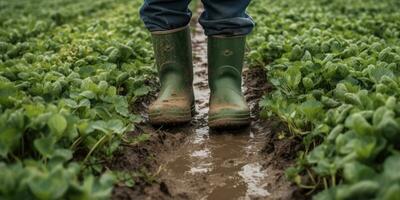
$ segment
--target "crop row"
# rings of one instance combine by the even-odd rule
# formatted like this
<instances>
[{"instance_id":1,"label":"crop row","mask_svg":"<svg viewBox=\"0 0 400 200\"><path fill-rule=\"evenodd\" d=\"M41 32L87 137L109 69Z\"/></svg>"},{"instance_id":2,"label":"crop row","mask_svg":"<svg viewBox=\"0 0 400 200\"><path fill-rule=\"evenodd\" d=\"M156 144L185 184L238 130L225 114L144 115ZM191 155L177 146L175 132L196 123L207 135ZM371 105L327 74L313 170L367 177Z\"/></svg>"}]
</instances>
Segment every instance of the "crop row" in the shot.
<instances>
[{"instance_id":1,"label":"crop row","mask_svg":"<svg viewBox=\"0 0 400 200\"><path fill-rule=\"evenodd\" d=\"M125 137L125 133L134 130L134 123L140 121L141 117L131 113L132 103L139 97L147 94L152 88L148 86L148 80L154 76L154 69L151 65L152 54L148 36L136 12L140 2L124 0L77 1L73 0L65 1L43 0L39 1L13 1L0 3L0 132L0 197L7 199L57 199L61 198L84 199L104 199L109 197L115 177L110 175L103 166L98 164L101 160L110 159L121 143L132 143L134 139ZM93 176L103 174L100 178Z\"/></svg>"},{"instance_id":2,"label":"crop row","mask_svg":"<svg viewBox=\"0 0 400 200\"><path fill-rule=\"evenodd\" d=\"M259 103L263 109L263 116L267 118L277 118L286 123L290 131L285 137L301 137L305 147L304 151L298 153L298 158L295 165L287 170L287 176L301 187L314 191L324 190L313 197L317 199L396 199L400 194L400 177L396 171L400 166L399 144L400 138L400 15L397 11L400 7L400 2L393 0L376 1L370 0L335 0L331 1L319 0L287 0L283 1L254 1L250 10L259 26L249 40L249 46L253 48L249 54L248 62L253 66L265 66L268 71L268 80L276 89L269 94Z\"/></svg>"}]
</instances>

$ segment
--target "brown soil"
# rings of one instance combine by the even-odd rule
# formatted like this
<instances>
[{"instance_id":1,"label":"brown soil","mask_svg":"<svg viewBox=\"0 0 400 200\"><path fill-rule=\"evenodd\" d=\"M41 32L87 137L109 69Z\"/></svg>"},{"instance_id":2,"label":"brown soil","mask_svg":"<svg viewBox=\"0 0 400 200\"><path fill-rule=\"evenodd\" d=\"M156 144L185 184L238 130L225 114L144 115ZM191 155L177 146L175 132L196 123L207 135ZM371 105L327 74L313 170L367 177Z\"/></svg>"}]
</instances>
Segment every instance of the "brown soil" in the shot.
<instances>
[{"instance_id":1,"label":"brown soil","mask_svg":"<svg viewBox=\"0 0 400 200\"><path fill-rule=\"evenodd\" d=\"M131 133L132 137L145 133L151 134L150 140L140 144L124 146L123 150L119 154L115 155L115 159L109 163L110 169L124 171L142 171L150 173L151 177L141 176L135 177L138 179L133 187L129 187L122 185L116 185L113 192L112 199L169 199L169 194L165 183L161 182L154 182L148 179L150 179L157 175L157 171L159 170L160 163L157 155L163 152L167 152L179 146L183 142L186 137L184 130L191 127L185 127L185 126L171 130L165 130L155 129L147 124L143 124L136 126L138 127L136 131Z\"/></svg>"}]
</instances>

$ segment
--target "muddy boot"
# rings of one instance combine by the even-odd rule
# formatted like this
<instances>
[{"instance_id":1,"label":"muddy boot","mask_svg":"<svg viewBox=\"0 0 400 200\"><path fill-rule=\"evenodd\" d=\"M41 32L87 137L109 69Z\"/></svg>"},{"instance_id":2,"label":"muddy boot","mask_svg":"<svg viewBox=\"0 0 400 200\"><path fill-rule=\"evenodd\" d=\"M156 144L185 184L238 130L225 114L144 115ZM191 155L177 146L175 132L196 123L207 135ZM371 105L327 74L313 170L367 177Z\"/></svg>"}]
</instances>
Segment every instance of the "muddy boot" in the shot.
<instances>
[{"instance_id":1,"label":"muddy boot","mask_svg":"<svg viewBox=\"0 0 400 200\"><path fill-rule=\"evenodd\" d=\"M225 128L249 125L250 121L250 111L241 90L242 76L242 70L244 57L245 41L245 36L241 36L237 37L208 37L208 62L209 84L211 92L210 99L209 122L209 128Z\"/></svg>"},{"instance_id":2,"label":"muddy boot","mask_svg":"<svg viewBox=\"0 0 400 200\"><path fill-rule=\"evenodd\" d=\"M184 27L182 28L168 31L154 32L152 33L156 64L158 70L161 87L158 97L149 107L149 115L150 123L154 125L171 125L183 123L190 121L194 110L194 97L192 84L193 80L193 69L190 31L189 27Z\"/></svg>"}]
</instances>

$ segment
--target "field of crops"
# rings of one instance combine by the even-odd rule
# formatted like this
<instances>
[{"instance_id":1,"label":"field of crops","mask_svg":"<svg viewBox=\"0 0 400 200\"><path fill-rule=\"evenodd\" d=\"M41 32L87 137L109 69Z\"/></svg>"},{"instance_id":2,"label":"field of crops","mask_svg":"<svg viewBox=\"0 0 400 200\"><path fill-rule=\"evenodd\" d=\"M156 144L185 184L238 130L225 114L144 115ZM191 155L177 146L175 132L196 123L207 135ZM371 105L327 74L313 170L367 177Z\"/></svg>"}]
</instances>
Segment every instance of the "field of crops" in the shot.
<instances>
[{"instance_id":1,"label":"field of crops","mask_svg":"<svg viewBox=\"0 0 400 200\"><path fill-rule=\"evenodd\" d=\"M258 26L249 44L252 49L248 56L250 65L267 67L269 82L277 89L260 101L264 117L276 117L288 125L290 133L282 133L282 140L286 137L302 137L305 148L299 155L295 166L287 170L287 176L301 187L313 190L327 189L315 196L315 199L400 199L400 178L397 171L400 167L400 100L400 15L397 11L400 7L400 2L395 0L376 1L372 0L302 0L287 0L282 1L255 2L251 9Z\"/></svg>"},{"instance_id":2,"label":"field of crops","mask_svg":"<svg viewBox=\"0 0 400 200\"><path fill-rule=\"evenodd\" d=\"M116 183L134 187L134 180L124 172L111 170L104 163L112 159L123 146L140 143L150 138L148 134L128 136L143 119L139 114L133 112L135 103L143 97L156 90L154 82L156 74L150 37L139 18L138 11L142 1L136 0L25 0L12 1L0 0L0 199L109 199ZM289 129L278 134L281 140L296 138L302 141L303 150L297 153L297 158L292 167L286 169L286 177L295 184L305 195L319 200L340 199L377 199L394 200L400 197L400 127L400 0L254 0L248 10L258 25L248 39L247 65L251 68L261 67L267 70L267 79L274 89L260 100L261 117L267 120L281 120Z\"/></svg>"},{"instance_id":3,"label":"field of crops","mask_svg":"<svg viewBox=\"0 0 400 200\"><path fill-rule=\"evenodd\" d=\"M22 1L0 1L0 145L0 196L4 199L57 199L61 198L84 199L104 199L110 196L115 177L111 176L100 163L104 160L109 159L122 143L131 143L140 138L126 138L124 134L132 130L134 122L141 121L140 116L131 113L129 104L139 97L147 94L151 89L144 82L155 74L152 65L152 52L149 36L145 31L137 13L140 2L136 1L120 0L81 1L75 0L24 0Z\"/></svg>"}]
</instances>

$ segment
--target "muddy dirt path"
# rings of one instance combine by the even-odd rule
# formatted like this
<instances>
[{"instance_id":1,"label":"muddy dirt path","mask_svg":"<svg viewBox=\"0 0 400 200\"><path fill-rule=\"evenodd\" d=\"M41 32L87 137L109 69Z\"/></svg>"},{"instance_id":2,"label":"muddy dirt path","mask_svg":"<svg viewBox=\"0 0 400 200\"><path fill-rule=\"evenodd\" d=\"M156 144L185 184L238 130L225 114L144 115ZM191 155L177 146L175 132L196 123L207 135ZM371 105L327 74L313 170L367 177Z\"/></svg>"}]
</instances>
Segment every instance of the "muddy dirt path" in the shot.
<instances>
[{"instance_id":1,"label":"muddy dirt path","mask_svg":"<svg viewBox=\"0 0 400 200\"><path fill-rule=\"evenodd\" d=\"M237 131L221 132L215 133L210 131L207 125L207 120L209 92L207 81L207 57L206 38L203 33L201 26L197 25L193 34L194 70L194 86L196 101L196 106L197 114L194 119L194 131L181 146L174 151L167 153L163 156L165 163L162 167L161 177L167 185L171 185L170 190L171 194L184 194L191 199L206 199L210 200L231 199L245 199L266 197L271 194L267 187L268 172L263 169L261 162L263 159L258 152L264 147L265 135L268 131L260 131L263 129L257 124L253 124L252 128L249 128Z\"/></svg>"},{"instance_id":2,"label":"muddy dirt path","mask_svg":"<svg viewBox=\"0 0 400 200\"><path fill-rule=\"evenodd\" d=\"M196 22L192 37L194 60L194 86L196 101L196 109L197 113L191 123L186 126L155 129L148 124L138 125L140 132L150 133L152 137L150 141L143 145L126 148L123 153L115 162L125 170L137 170L144 166L156 173L157 184L149 184L144 181L138 183L134 188L118 187L114 190L113 199L174 199L207 200L236 199L242 200L255 199L300 199L294 197L295 187L284 178L284 170L292 163L299 145L297 141L289 140L277 140L277 133L283 130L277 123L258 119L258 101L269 88L262 69L245 69L243 91L252 111L252 123L250 127L238 130L213 132L207 126L208 101L209 97L207 70L207 42L200 25ZM127 169L126 165L131 165Z\"/></svg>"}]
</instances>

